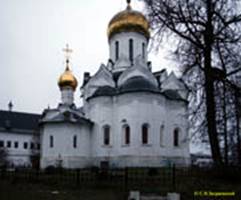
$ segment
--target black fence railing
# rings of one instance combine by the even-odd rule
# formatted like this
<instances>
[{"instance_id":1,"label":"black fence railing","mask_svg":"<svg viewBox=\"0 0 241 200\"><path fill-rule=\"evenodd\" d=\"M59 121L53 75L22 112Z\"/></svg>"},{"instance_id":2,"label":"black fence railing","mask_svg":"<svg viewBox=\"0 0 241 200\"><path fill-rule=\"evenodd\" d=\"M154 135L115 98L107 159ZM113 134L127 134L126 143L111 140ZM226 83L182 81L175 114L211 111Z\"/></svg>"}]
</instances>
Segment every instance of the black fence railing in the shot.
<instances>
[{"instance_id":1,"label":"black fence railing","mask_svg":"<svg viewBox=\"0 0 241 200\"><path fill-rule=\"evenodd\" d=\"M0 181L5 180L15 183L23 183L27 182L48 185L63 185L67 187L96 187L100 188L102 187L117 188L126 191L130 190L153 191L175 191L182 190L182 187L193 187L194 185L198 188L204 188L207 183L206 179L212 180L213 178L219 178L236 180L240 180L241 174L240 168L225 169L226 171L214 169L192 168L177 168L173 165L172 167L162 168L133 168L111 169L104 169L94 168L70 170L60 169L62 168L42 171L29 169L13 170L0 170Z\"/></svg>"}]
</instances>

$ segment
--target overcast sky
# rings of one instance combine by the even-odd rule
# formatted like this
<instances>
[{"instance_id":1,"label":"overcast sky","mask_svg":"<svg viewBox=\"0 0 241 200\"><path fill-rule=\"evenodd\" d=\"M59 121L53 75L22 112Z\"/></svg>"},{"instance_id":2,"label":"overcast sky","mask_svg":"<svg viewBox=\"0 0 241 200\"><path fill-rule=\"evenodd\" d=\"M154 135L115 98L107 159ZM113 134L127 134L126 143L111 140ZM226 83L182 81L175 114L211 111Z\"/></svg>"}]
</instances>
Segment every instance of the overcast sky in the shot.
<instances>
[{"instance_id":1,"label":"overcast sky","mask_svg":"<svg viewBox=\"0 0 241 200\"><path fill-rule=\"evenodd\" d=\"M126 8L126 0L87 0L89 1L78 0L0 0L0 25L1 29L0 34L0 66L1 72L0 97L0 110L6 110L8 103L11 99L14 105L13 110L17 111L41 113L48 105L52 108L57 106L60 101L60 92L57 83L58 78L65 68L64 63L64 55L62 50L67 42L73 51L71 58L71 67L78 80L79 85L75 95L75 102L78 106L81 104L79 87L82 82L84 72L88 71L93 75L98 69L101 63L107 64L109 52L107 38L107 26L111 18L118 12ZM165 59L167 59L166 50L162 49L158 55L152 51L149 55L149 59L153 64L153 71L157 71L164 67L172 68ZM132 7L142 12L143 8L142 3L136 0L132 0Z\"/></svg>"}]
</instances>

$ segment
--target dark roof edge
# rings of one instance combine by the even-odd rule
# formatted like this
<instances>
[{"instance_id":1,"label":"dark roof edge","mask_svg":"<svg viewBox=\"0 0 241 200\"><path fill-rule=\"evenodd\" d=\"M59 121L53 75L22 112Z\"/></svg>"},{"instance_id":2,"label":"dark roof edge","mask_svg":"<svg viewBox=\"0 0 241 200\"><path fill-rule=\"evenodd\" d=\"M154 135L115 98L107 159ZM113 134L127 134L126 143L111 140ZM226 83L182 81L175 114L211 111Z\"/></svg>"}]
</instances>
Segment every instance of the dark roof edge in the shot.
<instances>
[{"instance_id":1,"label":"dark roof edge","mask_svg":"<svg viewBox=\"0 0 241 200\"><path fill-rule=\"evenodd\" d=\"M33 113L24 112L16 111L0 110L0 112L7 112L12 113L21 114L30 115L41 116L41 114Z\"/></svg>"},{"instance_id":2,"label":"dark roof edge","mask_svg":"<svg viewBox=\"0 0 241 200\"><path fill-rule=\"evenodd\" d=\"M146 89L146 90L144 89L140 90L139 88L138 90L126 91L122 92L118 92L113 95L110 94L106 95L101 95L88 97L86 100L89 101L91 99L99 97L111 97L121 95L128 93L135 93L142 92L146 92L154 94L160 94L164 96L168 99L174 101L182 101L186 103L188 103L188 101L184 99L181 98L177 99L173 99L169 97L164 93L159 91L154 91Z\"/></svg>"},{"instance_id":3,"label":"dark roof edge","mask_svg":"<svg viewBox=\"0 0 241 200\"><path fill-rule=\"evenodd\" d=\"M92 121L86 120L82 120L85 121L86 123L83 122L77 121L63 120L59 120L57 121L43 121L40 123L40 127L41 126L45 124L57 124L61 123L65 122L63 123L68 123L73 124L80 125L84 124L86 125L87 122L88 125L93 126L94 123Z\"/></svg>"},{"instance_id":4,"label":"dark roof edge","mask_svg":"<svg viewBox=\"0 0 241 200\"><path fill-rule=\"evenodd\" d=\"M0 127L0 132L4 132L13 134L17 133L15 134L32 134L40 132L39 131L39 129L33 130L20 129L16 129L12 128L8 129Z\"/></svg>"}]
</instances>

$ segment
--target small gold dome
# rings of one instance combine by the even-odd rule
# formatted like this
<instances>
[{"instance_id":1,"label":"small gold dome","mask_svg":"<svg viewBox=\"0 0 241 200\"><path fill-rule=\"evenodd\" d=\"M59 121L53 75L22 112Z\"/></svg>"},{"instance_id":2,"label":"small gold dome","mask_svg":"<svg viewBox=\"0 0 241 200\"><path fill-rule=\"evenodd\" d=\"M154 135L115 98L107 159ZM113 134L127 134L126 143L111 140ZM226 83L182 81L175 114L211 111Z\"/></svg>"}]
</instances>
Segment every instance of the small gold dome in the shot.
<instances>
[{"instance_id":1,"label":"small gold dome","mask_svg":"<svg viewBox=\"0 0 241 200\"><path fill-rule=\"evenodd\" d=\"M140 12L133 10L132 9L130 5L128 3L127 9L118 13L113 17L109 23L108 28L108 38L110 39L114 34L119 33L125 31L132 31L141 33L145 35L148 40L150 36L149 29L149 23L145 16Z\"/></svg>"},{"instance_id":2,"label":"small gold dome","mask_svg":"<svg viewBox=\"0 0 241 200\"><path fill-rule=\"evenodd\" d=\"M60 88L64 87L68 87L67 86L74 88L72 89L75 90L78 84L77 80L70 70L68 66L67 65L65 72L61 75L59 79L58 84Z\"/></svg>"}]
</instances>

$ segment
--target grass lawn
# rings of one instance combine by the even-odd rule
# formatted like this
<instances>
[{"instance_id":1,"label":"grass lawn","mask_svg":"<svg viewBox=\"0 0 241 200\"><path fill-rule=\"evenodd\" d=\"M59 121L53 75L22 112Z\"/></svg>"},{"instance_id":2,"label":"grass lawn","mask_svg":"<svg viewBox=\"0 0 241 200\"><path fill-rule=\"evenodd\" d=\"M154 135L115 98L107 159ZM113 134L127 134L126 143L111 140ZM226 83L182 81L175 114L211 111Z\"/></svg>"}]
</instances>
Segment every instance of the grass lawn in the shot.
<instances>
[{"instance_id":1,"label":"grass lawn","mask_svg":"<svg viewBox=\"0 0 241 200\"><path fill-rule=\"evenodd\" d=\"M121 200L126 199L125 194L123 189L119 190L118 188L107 188L103 187L99 188L87 188L63 186L56 186L44 185L36 183L35 184L25 183L13 183L9 181L0 181L0 200L64 200ZM198 191L229 192L233 191L236 193L235 197L229 198L225 198L225 200L241 200L241 183L235 183L213 180L214 181L208 180L197 181L196 184L186 182L184 179L182 183L178 184L177 191L181 193L182 199L186 200L193 199L193 195L194 191ZM151 187L141 191L141 192L150 193L154 192L162 195L166 195L166 192L171 191L171 189L163 188L153 190L154 188ZM208 198L200 198L205 200ZM211 197L207 199L213 200ZM164 193L163 189L166 191Z\"/></svg>"},{"instance_id":2,"label":"grass lawn","mask_svg":"<svg viewBox=\"0 0 241 200\"><path fill-rule=\"evenodd\" d=\"M119 191L114 191L110 189L86 189L72 188L66 187L68 188L49 186L44 186L40 184L18 184L20 183L14 184L6 181L2 182L1 180L0 185L0 200L56 200L123 200L124 193Z\"/></svg>"},{"instance_id":3,"label":"grass lawn","mask_svg":"<svg viewBox=\"0 0 241 200\"><path fill-rule=\"evenodd\" d=\"M79 173L80 179L76 179L76 173L72 172L65 172L62 174L54 174L50 175L46 174L37 175L34 173L30 176L24 173L13 173L6 176L0 176L0 200L83 200L126 200L126 193L131 190L139 190L142 194L155 193L163 196L170 192L177 192L181 194L181 200L195 200L199 198L194 198L194 192L204 191L205 192L235 192L235 197L225 198L225 200L241 200L241 180L240 169L216 172L212 170L202 170L198 169L190 170L176 169L173 177L170 169L159 169L159 171L146 169L129 169L125 179L123 171L114 171L113 176L108 176L104 179L100 177L95 177L94 173L88 173L84 171ZM216 198L204 197L200 200L214 200ZM223 198L217 198L220 200L223 200ZM172 181L174 177L176 181Z\"/></svg>"}]
</instances>

